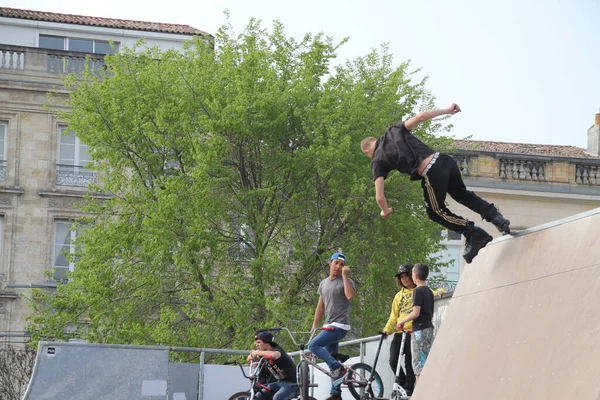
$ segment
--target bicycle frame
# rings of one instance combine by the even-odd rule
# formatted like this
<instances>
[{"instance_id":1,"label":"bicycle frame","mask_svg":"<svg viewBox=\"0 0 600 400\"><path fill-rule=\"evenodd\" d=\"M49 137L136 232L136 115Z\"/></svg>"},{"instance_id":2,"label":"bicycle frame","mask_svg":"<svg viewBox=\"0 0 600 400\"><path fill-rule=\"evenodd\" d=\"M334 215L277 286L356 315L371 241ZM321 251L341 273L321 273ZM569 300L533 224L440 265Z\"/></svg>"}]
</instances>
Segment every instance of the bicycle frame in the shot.
<instances>
[{"instance_id":1,"label":"bicycle frame","mask_svg":"<svg viewBox=\"0 0 600 400\"><path fill-rule=\"evenodd\" d=\"M375 399L375 396L373 392L372 385L374 379L374 375L376 372L376 367L379 357L382 345L384 338L384 332L380 330L380 339L379 341L377 350L373 364L369 378L367 381L366 386L365 388L369 396L372 396L369 398Z\"/></svg>"},{"instance_id":2,"label":"bicycle frame","mask_svg":"<svg viewBox=\"0 0 600 400\"><path fill-rule=\"evenodd\" d=\"M275 332L286 331L295 345L300 349L300 361L297 366L298 374L298 385L301 395L301 399L309 398L307 389L318 385L309 383L312 379L308 377L310 366L318 370L336 382L346 385L355 399L362 398L358 391L367 390L367 394L375 398L373 394L373 383L376 379L378 383L378 396L383 395L383 384L374 367L360 362L350 365L344 363L349 357L338 355L337 359L343 364L347 372L341 377L334 378L330 372L317 364L318 358L307 349L308 344L312 341L315 335L318 330L329 330L333 328L324 327L308 332L293 332L285 327L267 329ZM298 334L311 334L307 343L299 343L294 336ZM365 375L361 375L361 371L369 370L370 374L368 380ZM382 340L380 340L377 358L375 360L376 364L381 347Z\"/></svg>"},{"instance_id":3,"label":"bicycle frame","mask_svg":"<svg viewBox=\"0 0 600 400\"><path fill-rule=\"evenodd\" d=\"M250 364L249 372L250 373L246 374L244 367L241 363L237 363L241 370L244 377L250 380L251 384L250 391L250 400L254 399L256 393L255 390L257 386L263 389L271 390L262 384L257 381L260 373L264 367L268 359L263 357L258 361L251 361Z\"/></svg>"},{"instance_id":4,"label":"bicycle frame","mask_svg":"<svg viewBox=\"0 0 600 400\"><path fill-rule=\"evenodd\" d=\"M281 328L272 328L267 330L272 331L286 331L290 337L292 341L300 350L300 356L301 362L305 362L316 369L320 371L331 378L333 377L330 372L317 364L317 358L309 351L307 349L308 344L310 343L315 336L317 331L323 330L327 330L329 329L324 327L316 329L310 332L294 332L290 331L286 326ZM310 334L310 337L306 343L298 343L295 338L294 334ZM298 369L300 364L298 363Z\"/></svg>"}]
</instances>

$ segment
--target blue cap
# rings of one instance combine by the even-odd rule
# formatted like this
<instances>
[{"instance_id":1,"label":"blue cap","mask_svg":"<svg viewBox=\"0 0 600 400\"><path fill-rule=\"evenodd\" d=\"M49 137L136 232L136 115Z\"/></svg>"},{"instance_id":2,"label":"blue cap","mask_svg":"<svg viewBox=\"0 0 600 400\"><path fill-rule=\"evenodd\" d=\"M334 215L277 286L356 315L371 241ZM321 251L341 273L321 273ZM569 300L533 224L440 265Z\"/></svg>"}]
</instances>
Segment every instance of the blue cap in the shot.
<instances>
[{"instance_id":1,"label":"blue cap","mask_svg":"<svg viewBox=\"0 0 600 400\"><path fill-rule=\"evenodd\" d=\"M346 257L344 254L337 252L331 256L329 261L332 261L337 259L343 261L345 264L346 262Z\"/></svg>"}]
</instances>

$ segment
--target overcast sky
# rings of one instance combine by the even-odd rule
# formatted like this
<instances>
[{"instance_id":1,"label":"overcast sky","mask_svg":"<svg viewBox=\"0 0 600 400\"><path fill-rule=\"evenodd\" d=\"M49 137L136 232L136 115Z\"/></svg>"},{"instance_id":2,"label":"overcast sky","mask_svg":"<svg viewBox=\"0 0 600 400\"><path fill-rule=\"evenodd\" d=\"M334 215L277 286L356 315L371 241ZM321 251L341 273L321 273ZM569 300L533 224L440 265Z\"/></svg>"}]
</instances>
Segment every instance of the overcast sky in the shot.
<instances>
[{"instance_id":1,"label":"overcast sky","mask_svg":"<svg viewBox=\"0 0 600 400\"><path fill-rule=\"evenodd\" d=\"M262 19L267 28L275 18L285 24L287 34L299 39L307 32L323 32L339 40L348 36L350 40L339 53L342 60L363 55L387 42L397 64L411 58L413 68L421 68L430 78L428 87L437 98L437 107L444 107L455 101L464 111L452 118L454 137L461 138L471 135L471 139L526 143L572 145L587 148L587 132L600 108L600 0L505 0L501 2L474 0L400 0L388 1L330 0L293 2L282 0L196 0L142 1L6 0L0 0L0 6L84 15L183 24L213 33L225 22L224 9L230 10L235 30L241 31L251 17Z\"/></svg>"}]
</instances>

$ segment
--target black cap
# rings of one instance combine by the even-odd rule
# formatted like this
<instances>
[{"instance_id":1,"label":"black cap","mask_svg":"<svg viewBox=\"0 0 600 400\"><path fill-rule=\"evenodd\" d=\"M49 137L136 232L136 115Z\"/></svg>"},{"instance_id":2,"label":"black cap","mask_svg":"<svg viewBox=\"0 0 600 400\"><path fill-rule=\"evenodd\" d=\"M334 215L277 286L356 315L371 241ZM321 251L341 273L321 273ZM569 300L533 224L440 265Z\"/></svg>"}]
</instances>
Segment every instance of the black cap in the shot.
<instances>
[{"instance_id":1,"label":"black cap","mask_svg":"<svg viewBox=\"0 0 600 400\"><path fill-rule=\"evenodd\" d=\"M401 264L398 269L398 273L394 276L396 277L400 277L401 274L406 273L410 273L412 270L414 265L412 264Z\"/></svg>"},{"instance_id":2,"label":"black cap","mask_svg":"<svg viewBox=\"0 0 600 400\"><path fill-rule=\"evenodd\" d=\"M274 335L271 333L266 331L262 331L255 334L254 340L259 339L264 342L267 343L271 344L274 343Z\"/></svg>"}]
</instances>

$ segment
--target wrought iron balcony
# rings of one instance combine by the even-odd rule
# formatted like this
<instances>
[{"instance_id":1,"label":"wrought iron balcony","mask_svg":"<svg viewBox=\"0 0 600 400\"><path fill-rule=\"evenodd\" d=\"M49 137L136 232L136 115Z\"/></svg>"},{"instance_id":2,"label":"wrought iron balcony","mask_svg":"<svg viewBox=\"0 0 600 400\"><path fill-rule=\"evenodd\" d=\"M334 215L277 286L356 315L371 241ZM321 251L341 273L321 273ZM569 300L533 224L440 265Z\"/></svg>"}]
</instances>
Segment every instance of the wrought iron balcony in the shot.
<instances>
[{"instance_id":1,"label":"wrought iron balcony","mask_svg":"<svg viewBox=\"0 0 600 400\"><path fill-rule=\"evenodd\" d=\"M73 165L57 164L56 177L56 185L68 186L85 187L96 182L96 174L92 171L87 169L82 166Z\"/></svg>"},{"instance_id":2,"label":"wrought iron balcony","mask_svg":"<svg viewBox=\"0 0 600 400\"><path fill-rule=\"evenodd\" d=\"M433 289L437 289L442 288L446 290L446 292L454 292L458 283L458 281L432 281L434 282L429 282L429 286Z\"/></svg>"},{"instance_id":3,"label":"wrought iron balcony","mask_svg":"<svg viewBox=\"0 0 600 400\"><path fill-rule=\"evenodd\" d=\"M0 160L0 181L5 181L6 179L6 175L7 161L5 160Z\"/></svg>"}]
</instances>

